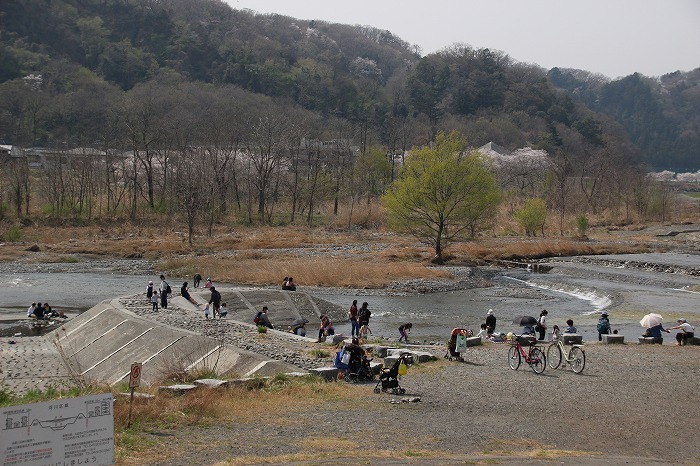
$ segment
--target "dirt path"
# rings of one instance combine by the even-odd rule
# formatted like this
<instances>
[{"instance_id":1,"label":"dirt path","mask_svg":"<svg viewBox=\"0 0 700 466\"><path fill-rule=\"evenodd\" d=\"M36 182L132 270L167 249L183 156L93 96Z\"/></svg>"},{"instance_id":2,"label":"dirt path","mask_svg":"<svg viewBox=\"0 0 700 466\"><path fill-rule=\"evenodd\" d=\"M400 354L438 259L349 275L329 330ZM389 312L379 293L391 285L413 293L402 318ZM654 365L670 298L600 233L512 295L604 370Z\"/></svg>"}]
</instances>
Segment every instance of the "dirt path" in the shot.
<instances>
[{"instance_id":1,"label":"dirt path","mask_svg":"<svg viewBox=\"0 0 700 466\"><path fill-rule=\"evenodd\" d=\"M192 428L184 431L152 433L160 456L149 465L233 464L551 464L553 460L560 464L700 464L700 442L696 439L700 421L700 399L695 392L700 381L700 347L663 347L655 345L587 345L587 367L581 376L562 368L536 375L526 366L514 371L507 367L505 345L492 344L469 351L466 364L441 360L412 367L401 383L407 395L373 394L374 384L355 385L357 400L335 400L320 406L280 406L276 415L259 417L253 422L232 422L209 428Z\"/></svg>"}]
</instances>

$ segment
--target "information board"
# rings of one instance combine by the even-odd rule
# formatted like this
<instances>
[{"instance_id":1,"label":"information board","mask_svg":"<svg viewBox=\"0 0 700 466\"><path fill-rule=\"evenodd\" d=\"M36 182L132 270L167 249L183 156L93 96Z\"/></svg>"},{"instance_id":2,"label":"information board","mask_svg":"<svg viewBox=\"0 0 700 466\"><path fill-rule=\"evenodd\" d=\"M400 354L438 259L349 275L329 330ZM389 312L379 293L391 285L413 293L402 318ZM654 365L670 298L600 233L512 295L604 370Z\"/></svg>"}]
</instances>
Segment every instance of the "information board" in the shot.
<instances>
[{"instance_id":1,"label":"information board","mask_svg":"<svg viewBox=\"0 0 700 466\"><path fill-rule=\"evenodd\" d=\"M112 465L114 461L114 429L113 398L111 394L96 395L0 408L2 427L0 434L0 466L47 466Z\"/></svg>"}]
</instances>

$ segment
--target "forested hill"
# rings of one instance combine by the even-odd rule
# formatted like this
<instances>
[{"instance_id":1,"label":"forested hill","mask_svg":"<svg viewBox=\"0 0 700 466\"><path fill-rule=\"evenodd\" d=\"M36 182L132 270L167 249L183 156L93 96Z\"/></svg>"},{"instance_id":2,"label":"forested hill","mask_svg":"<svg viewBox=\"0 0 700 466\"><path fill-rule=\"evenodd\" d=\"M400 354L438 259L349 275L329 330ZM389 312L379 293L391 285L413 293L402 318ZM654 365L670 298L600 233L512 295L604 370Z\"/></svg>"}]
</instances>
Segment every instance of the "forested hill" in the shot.
<instances>
[{"instance_id":1,"label":"forested hill","mask_svg":"<svg viewBox=\"0 0 700 466\"><path fill-rule=\"evenodd\" d=\"M516 62L502 52L456 44L422 58L415 48L390 32L368 27L344 25L236 10L218 0L3 0L0 4L0 143L23 145L88 144L100 138L121 99L146 84L166 90L185 82L202 92L237 88L235 100L257 106L264 95L281 108L296 105L316 115L348 122L353 131L343 133L362 147L377 145L396 153L431 140L438 130L459 130L476 147L491 141L512 150L526 145L571 157L614 156L618 162L633 164L645 160L658 169L699 169L700 161L692 152L698 145L698 88L696 75L668 75L660 82L636 75L612 82L600 81L570 70L553 70L549 73L537 66Z\"/></svg>"}]
</instances>

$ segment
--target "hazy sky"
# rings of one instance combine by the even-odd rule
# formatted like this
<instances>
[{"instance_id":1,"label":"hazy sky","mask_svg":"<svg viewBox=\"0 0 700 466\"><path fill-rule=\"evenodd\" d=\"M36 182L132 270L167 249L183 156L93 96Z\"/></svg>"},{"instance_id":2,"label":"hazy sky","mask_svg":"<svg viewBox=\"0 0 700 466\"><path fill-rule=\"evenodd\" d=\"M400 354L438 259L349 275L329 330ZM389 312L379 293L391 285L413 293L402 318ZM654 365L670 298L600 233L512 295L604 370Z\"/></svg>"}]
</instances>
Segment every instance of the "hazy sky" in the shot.
<instances>
[{"instance_id":1,"label":"hazy sky","mask_svg":"<svg viewBox=\"0 0 700 466\"><path fill-rule=\"evenodd\" d=\"M314 19L337 23L367 25L389 30L407 42L421 47L425 55L457 42L466 43L477 49L486 47L503 51L516 61L536 64L548 69L556 66L582 69L616 78L638 72L650 76L657 76L678 70L687 71L700 67L700 0L405 0L401 1L389 0L224 0L234 8L255 10L260 13L276 13L304 20Z\"/></svg>"}]
</instances>

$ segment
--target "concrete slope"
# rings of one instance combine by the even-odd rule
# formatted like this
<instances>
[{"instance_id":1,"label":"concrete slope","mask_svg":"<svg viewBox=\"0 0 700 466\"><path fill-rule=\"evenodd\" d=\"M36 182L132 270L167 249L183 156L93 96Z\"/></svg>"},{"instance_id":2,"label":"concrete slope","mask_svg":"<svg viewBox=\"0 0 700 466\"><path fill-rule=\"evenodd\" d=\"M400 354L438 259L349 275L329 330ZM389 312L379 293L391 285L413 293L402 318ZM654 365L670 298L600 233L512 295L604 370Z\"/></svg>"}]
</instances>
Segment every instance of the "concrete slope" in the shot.
<instances>
[{"instance_id":1,"label":"concrete slope","mask_svg":"<svg viewBox=\"0 0 700 466\"><path fill-rule=\"evenodd\" d=\"M69 321L56 332L57 346L74 373L78 374L91 381L113 384L128 380L131 363L142 362L142 383L150 384L184 371L209 370L231 377L257 375L268 375L284 372L300 371L299 368L283 362L272 360L261 355L222 344L216 340L182 329L157 323L136 315L121 307L116 300L101 303ZM185 302L177 303L183 306L191 305L194 311L195 306Z\"/></svg>"}]
</instances>

